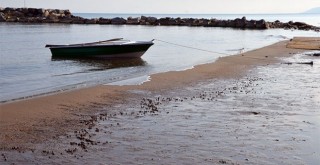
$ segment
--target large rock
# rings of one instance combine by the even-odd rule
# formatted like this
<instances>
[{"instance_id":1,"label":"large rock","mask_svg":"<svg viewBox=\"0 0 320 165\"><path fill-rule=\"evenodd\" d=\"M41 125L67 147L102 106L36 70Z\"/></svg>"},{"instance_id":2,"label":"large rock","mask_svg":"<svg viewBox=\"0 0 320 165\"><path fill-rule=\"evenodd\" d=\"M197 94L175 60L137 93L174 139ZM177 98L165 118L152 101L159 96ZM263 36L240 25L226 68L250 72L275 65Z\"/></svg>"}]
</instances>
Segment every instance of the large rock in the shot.
<instances>
[{"instance_id":1,"label":"large rock","mask_svg":"<svg viewBox=\"0 0 320 165\"><path fill-rule=\"evenodd\" d=\"M219 20L217 26L220 27L227 27L227 21L225 20Z\"/></svg>"},{"instance_id":2,"label":"large rock","mask_svg":"<svg viewBox=\"0 0 320 165\"><path fill-rule=\"evenodd\" d=\"M28 15L29 10L28 12L28 8L20 8L20 10L18 10L26 15L27 13Z\"/></svg>"},{"instance_id":3,"label":"large rock","mask_svg":"<svg viewBox=\"0 0 320 165\"><path fill-rule=\"evenodd\" d=\"M73 19L71 18L61 18L63 19L59 19L59 23L62 23L69 24L73 23Z\"/></svg>"},{"instance_id":4,"label":"large rock","mask_svg":"<svg viewBox=\"0 0 320 165\"><path fill-rule=\"evenodd\" d=\"M145 16L141 16L140 19L139 24L142 25L146 25L147 19L147 17Z\"/></svg>"},{"instance_id":5,"label":"large rock","mask_svg":"<svg viewBox=\"0 0 320 165\"><path fill-rule=\"evenodd\" d=\"M178 18L175 18L176 25L181 26L182 20L179 16Z\"/></svg>"},{"instance_id":6,"label":"large rock","mask_svg":"<svg viewBox=\"0 0 320 165\"><path fill-rule=\"evenodd\" d=\"M111 19L101 18L103 17L99 18L98 22L96 23L103 24L111 24Z\"/></svg>"},{"instance_id":7,"label":"large rock","mask_svg":"<svg viewBox=\"0 0 320 165\"><path fill-rule=\"evenodd\" d=\"M256 28L259 29L269 29L269 25L264 19L260 19L262 20L256 21Z\"/></svg>"},{"instance_id":8,"label":"large rock","mask_svg":"<svg viewBox=\"0 0 320 165\"><path fill-rule=\"evenodd\" d=\"M34 13L38 16L42 16L45 12L45 9L39 8L41 9L36 9L36 13Z\"/></svg>"},{"instance_id":9,"label":"large rock","mask_svg":"<svg viewBox=\"0 0 320 165\"><path fill-rule=\"evenodd\" d=\"M129 17L128 16L126 24L135 25L141 24L140 23L140 18L139 17L135 18Z\"/></svg>"},{"instance_id":10,"label":"large rock","mask_svg":"<svg viewBox=\"0 0 320 165\"><path fill-rule=\"evenodd\" d=\"M199 20L197 19L193 19L193 23L192 21L191 26L199 26Z\"/></svg>"},{"instance_id":11,"label":"large rock","mask_svg":"<svg viewBox=\"0 0 320 165\"><path fill-rule=\"evenodd\" d=\"M65 10L55 9L51 11L54 13L59 14L64 14Z\"/></svg>"},{"instance_id":12,"label":"large rock","mask_svg":"<svg viewBox=\"0 0 320 165\"><path fill-rule=\"evenodd\" d=\"M165 17L167 18L160 18L159 20L159 24L162 25L167 26L174 25L178 25L178 23L175 19L170 17Z\"/></svg>"},{"instance_id":13,"label":"large rock","mask_svg":"<svg viewBox=\"0 0 320 165\"><path fill-rule=\"evenodd\" d=\"M168 17L165 17L167 18L160 18L159 20L159 24L162 25L171 25L170 19L172 18Z\"/></svg>"},{"instance_id":14,"label":"large rock","mask_svg":"<svg viewBox=\"0 0 320 165\"><path fill-rule=\"evenodd\" d=\"M46 10L43 14L42 16L44 17L48 17L50 14L48 10Z\"/></svg>"},{"instance_id":15,"label":"large rock","mask_svg":"<svg viewBox=\"0 0 320 165\"><path fill-rule=\"evenodd\" d=\"M53 17L48 17L50 18L46 18L41 21L44 23L58 23L61 21L56 17L57 18Z\"/></svg>"},{"instance_id":16,"label":"large rock","mask_svg":"<svg viewBox=\"0 0 320 165\"><path fill-rule=\"evenodd\" d=\"M72 16L71 12L68 10L64 10L64 14L66 18L71 18Z\"/></svg>"},{"instance_id":17,"label":"large rock","mask_svg":"<svg viewBox=\"0 0 320 165\"><path fill-rule=\"evenodd\" d=\"M256 21L254 20L250 20L249 22L248 20L245 26L245 28L249 29L253 29L256 28Z\"/></svg>"},{"instance_id":18,"label":"large rock","mask_svg":"<svg viewBox=\"0 0 320 165\"><path fill-rule=\"evenodd\" d=\"M96 24L97 23L97 19L85 19L85 24Z\"/></svg>"},{"instance_id":19,"label":"large rock","mask_svg":"<svg viewBox=\"0 0 320 165\"><path fill-rule=\"evenodd\" d=\"M218 23L218 20L216 19L212 19L214 18L210 19L207 26L210 27L216 27Z\"/></svg>"},{"instance_id":20,"label":"large rock","mask_svg":"<svg viewBox=\"0 0 320 165\"><path fill-rule=\"evenodd\" d=\"M25 14L21 12L17 11L12 11L14 12L10 12L10 15L14 17L21 18L21 17L25 17Z\"/></svg>"},{"instance_id":21,"label":"large rock","mask_svg":"<svg viewBox=\"0 0 320 165\"><path fill-rule=\"evenodd\" d=\"M30 19L29 22L36 23L42 23L45 18L41 17L34 17ZM58 23L58 20L54 20L53 23Z\"/></svg>"},{"instance_id":22,"label":"large rock","mask_svg":"<svg viewBox=\"0 0 320 165\"><path fill-rule=\"evenodd\" d=\"M64 14L67 15L71 15L71 14L70 10L64 10Z\"/></svg>"},{"instance_id":23,"label":"large rock","mask_svg":"<svg viewBox=\"0 0 320 165\"><path fill-rule=\"evenodd\" d=\"M60 15L55 13L50 13L47 17L47 19L55 20L56 18L58 20Z\"/></svg>"},{"instance_id":24,"label":"large rock","mask_svg":"<svg viewBox=\"0 0 320 165\"><path fill-rule=\"evenodd\" d=\"M15 11L17 9L15 8L6 7L3 11L6 12Z\"/></svg>"},{"instance_id":25,"label":"large rock","mask_svg":"<svg viewBox=\"0 0 320 165\"><path fill-rule=\"evenodd\" d=\"M302 22L291 22L290 24L294 25L300 27L298 26L303 26L308 25L306 23Z\"/></svg>"},{"instance_id":26,"label":"large rock","mask_svg":"<svg viewBox=\"0 0 320 165\"><path fill-rule=\"evenodd\" d=\"M6 18L6 22L17 22L18 21L17 17L13 16L9 16Z\"/></svg>"},{"instance_id":27,"label":"large rock","mask_svg":"<svg viewBox=\"0 0 320 165\"><path fill-rule=\"evenodd\" d=\"M242 19L237 18L237 19L234 20L235 24L235 27L238 28L245 28L246 24L246 17L242 17Z\"/></svg>"},{"instance_id":28,"label":"large rock","mask_svg":"<svg viewBox=\"0 0 320 165\"><path fill-rule=\"evenodd\" d=\"M72 23L75 24L84 24L85 23L85 19L81 18L82 19L78 18L72 18Z\"/></svg>"},{"instance_id":29,"label":"large rock","mask_svg":"<svg viewBox=\"0 0 320 165\"><path fill-rule=\"evenodd\" d=\"M184 18L180 20L180 25L183 26L190 26L191 24L191 22L188 22L188 19L184 19Z\"/></svg>"},{"instance_id":30,"label":"large rock","mask_svg":"<svg viewBox=\"0 0 320 165\"><path fill-rule=\"evenodd\" d=\"M28 14L26 14L30 17L34 17L37 16L37 9L33 8L28 8Z\"/></svg>"},{"instance_id":31,"label":"large rock","mask_svg":"<svg viewBox=\"0 0 320 165\"><path fill-rule=\"evenodd\" d=\"M147 17L146 21L147 25L157 25L158 23L158 19L155 17Z\"/></svg>"},{"instance_id":32,"label":"large rock","mask_svg":"<svg viewBox=\"0 0 320 165\"><path fill-rule=\"evenodd\" d=\"M287 30L288 29L296 29L296 27L295 26L290 24L290 21L289 23L285 23L283 24L283 28Z\"/></svg>"},{"instance_id":33,"label":"large rock","mask_svg":"<svg viewBox=\"0 0 320 165\"><path fill-rule=\"evenodd\" d=\"M151 17L141 16L140 21L139 19L139 24L142 25L158 25L158 19L155 17Z\"/></svg>"},{"instance_id":34,"label":"large rock","mask_svg":"<svg viewBox=\"0 0 320 165\"><path fill-rule=\"evenodd\" d=\"M111 20L111 24L117 25L121 25L126 24L126 20L124 18L116 17L117 18L112 18Z\"/></svg>"},{"instance_id":35,"label":"large rock","mask_svg":"<svg viewBox=\"0 0 320 165\"><path fill-rule=\"evenodd\" d=\"M310 30L314 27L303 22L295 22L291 24L295 26L300 30Z\"/></svg>"},{"instance_id":36,"label":"large rock","mask_svg":"<svg viewBox=\"0 0 320 165\"><path fill-rule=\"evenodd\" d=\"M227 20L226 23L226 27L238 28L240 27L237 27L236 22L235 20Z\"/></svg>"},{"instance_id":37,"label":"large rock","mask_svg":"<svg viewBox=\"0 0 320 165\"><path fill-rule=\"evenodd\" d=\"M54 11L52 11L50 12L48 17L55 17L64 18L65 16L65 14L63 13L58 13Z\"/></svg>"},{"instance_id":38,"label":"large rock","mask_svg":"<svg viewBox=\"0 0 320 165\"><path fill-rule=\"evenodd\" d=\"M5 22L6 20L5 16L3 12L0 12L0 22Z\"/></svg>"},{"instance_id":39,"label":"large rock","mask_svg":"<svg viewBox=\"0 0 320 165\"><path fill-rule=\"evenodd\" d=\"M207 19L199 19L198 26L208 26L209 22L209 20Z\"/></svg>"},{"instance_id":40,"label":"large rock","mask_svg":"<svg viewBox=\"0 0 320 165\"><path fill-rule=\"evenodd\" d=\"M23 17L21 18L17 18L17 22L23 23L27 23L29 19L27 17Z\"/></svg>"},{"instance_id":41,"label":"large rock","mask_svg":"<svg viewBox=\"0 0 320 165\"><path fill-rule=\"evenodd\" d=\"M284 28L284 23L283 23L278 20L275 21L271 23L270 24L270 28Z\"/></svg>"}]
</instances>

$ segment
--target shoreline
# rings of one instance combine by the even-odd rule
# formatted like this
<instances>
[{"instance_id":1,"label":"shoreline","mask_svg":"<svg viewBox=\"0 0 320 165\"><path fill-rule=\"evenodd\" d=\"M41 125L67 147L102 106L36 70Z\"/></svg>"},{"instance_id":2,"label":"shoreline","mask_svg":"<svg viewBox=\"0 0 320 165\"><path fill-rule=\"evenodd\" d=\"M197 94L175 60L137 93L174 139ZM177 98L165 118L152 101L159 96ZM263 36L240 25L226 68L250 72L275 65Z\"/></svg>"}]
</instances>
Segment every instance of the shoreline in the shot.
<instances>
[{"instance_id":1,"label":"shoreline","mask_svg":"<svg viewBox=\"0 0 320 165\"><path fill-rule=\"evenodd\" d=\"M149 81L141 85L128 85L124 86L108 85L98 85L98 86L74 90L55 94L7 103L0 104L0 112L1 116L0 121L1 125L0 132L6 132L3 130L9 130L11 126L18 127L24 126L38 125L36 120L50 119L52 123L48 123L48 127L55 127L55 122L62 123L68 120L72 120L75 124L78 122L74 115L66 107L73 107L73 109L79 109L79 107L90 105L90 103L105 103L108 105L112 105L124 99L129 90L144 90L152 92L159 92L174 89L183 86L188 86L206 80L214 78L218 78L239 77L247 70L252 67L259 65L268 65L280 61L277 57L285 57L303 51L302 49L295 49L285 48L288 41L284 41L259 49L250 51L243 54L219 58L215 62L196 66L192 69L181 71L173 71L151 75ZM5 142L5 135L1 134L0 142ZM13 142L19 139L12 139Z\"/></svg>"},{"instance_id":2,"label":"shoreline","mask_svg":"<svg viewBox=\"0 0 320 165\"><path fill-rule=\"evenodd\" d=\"M197 86L201 89L201 82L210 81L213 79L218 79L222 80L234 78L242 78L250 70L259 66L266 66L282 62L279 58L292 56L295 54L304 52L309 50L286 48L288 41L283 41L278 43L265 47L234 56L222 57L212 63L198 65L191 69L182 71L173 71L151 75L151 80L141 85L115 86L116 85L104 85L71 91L61 93L12 103L0 104L0 150L5 151L11 151L15 150L20 152L29 151L33 152L38 145L44 144L48 141L54 141L69 133L88 127L88 123L94 122L104 114L113 114L108 110L115 105L124 105L133 101L137 105L141 98L136 98L138 92L143 97L144 93L151 93L154 95L160 95L164 93L179 91L185 88ZM243 112L246 113L256 113L253 109L252 112ZM320 42L320 38L317 38L317 42ZM301 44L296 44L301 48ZM128 111L124 110L125 114Z\"/></svg>"},{"instance_id":3,"label":"shoreline","mask_svg":"<svg viewBox=\"0 0 320 165\"><path fill-rule=\"evenodd\" d=\"M195 65L188 68L174 71L162 72L149 75L146 75L146 77L149 77L146 80L136 85L112 85L119 83L117 82L118 81L105 84L101 84L89 86L88 87L78 88L74 87L70 88L65 88L54 91L52 91L45 93L41 93L33 95L22 97L11 99L0 101L0 105L11 104L13 104L17 102L26 101L49 96L63 94L63 93L76 92L74 91L89 89L101 86L114 86L118 87L127 86L139 86L151 81L151 77L155 76L159 74L164 74L174 72L184 72L189 70L193 70L195 68L199 66L211 64L215 63L215 62L221 58L226 58L224 57L218 57L218 58L213 61L214 62L209 62ZM234 57L238 56L242 54L246 54L248 52L245 52L243 53L232 55L226 56L229 57ZM249 52L253 51L258 50L265 47L261 47L261 48L254 49L250 51L247 51ZM130 81L130 79L126 79L124 80L120 80L123 81ZM286 40L284 41L279 41L281 42L285 42ZM136 77L132 79L139 78L137 77ZM275 42L274 44L270 44L272 45L276 44ZM266 47L270 46L269 44L268 46L264 46ZM264 60L266 59L262 59L260 60Z\"/></svg>"},{"instance_id":4,"label":"shoreline","mask_svg":"<svg viewBox=\"0 0 320 165\"><path fill-rule=\"evenodd\" d=\"M106 86L104 85L111 86L128 86L127 84L123 85L121 85L121 81L122 82L129 81L132 79L134 79L142 77L146 77L146 80L142 81L138 83L134 83L134 85L140 85L145 83L146 82L150 81L150 79L151 75L158 74L160 73L153 73L150 75L146 75L135 77L128 79L100 84L86 85L88 84L80 85L83 87L75 87L78 85L70 85L69 84L70 88L61 87L63 88L59 89L52 91L41 93L37 93L32 95L28 95L20 97L9 99L0 100L0 105L3 104L8 104L37 98L42 97L54 95L67 92L70 92L83 89L91 88L97 86ZM187 67L183 69L176 70L173 72L177 71L177 72L190 70L195 68L196 66L201 65L213 63L222 57L218 57L218 58L213 60L209 62L207 62L196 64L190 67ZM230 56L239 55L239 54L230 54L227 56ZM219 54L221 54L218 52L212 52L218 55ZM261 48L257 48L252 50L250 51L253 51ZM223 55L228 55L226 54L226 53L222 53ZM167 71L165 72L159 72L162 73L167 73ZM202 51L204 50L199 50ZM117 84L119 84L120 82L120 85Z\"/></svg>"}]
</instances>

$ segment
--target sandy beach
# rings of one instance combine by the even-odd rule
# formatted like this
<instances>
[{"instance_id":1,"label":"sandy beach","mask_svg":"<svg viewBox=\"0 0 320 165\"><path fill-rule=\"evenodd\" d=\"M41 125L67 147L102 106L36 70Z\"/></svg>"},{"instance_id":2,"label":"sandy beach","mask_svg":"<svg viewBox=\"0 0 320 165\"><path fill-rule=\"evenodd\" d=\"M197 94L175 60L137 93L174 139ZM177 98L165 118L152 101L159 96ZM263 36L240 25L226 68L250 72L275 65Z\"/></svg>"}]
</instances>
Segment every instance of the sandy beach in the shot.
<instances>
[{"instance_id":1,"label":"sandy beach","mask_svg":"<svg viewBox=\"0 0 320 165\"><path fill-rule=\"evenodd\" d=\"M150 76L150 80L141 85L118 86L104 85L64 92L0 104L0 164L76 164L80 163L107 164L314 164L320 160L319 142L315 140L320 138L319 122L320 112L320 87L318 83L301 77L311 75L315 81L320 78L318 73L311 69L319 69L319 57L300 54L314 50L320 50L320 38L295 38L290 41L284 41L262 48L233 56L223 57L212 63L196 66L192 69L155 74ZM313 67L303 62L314 62Z\"/></svg>"}]
</instances>

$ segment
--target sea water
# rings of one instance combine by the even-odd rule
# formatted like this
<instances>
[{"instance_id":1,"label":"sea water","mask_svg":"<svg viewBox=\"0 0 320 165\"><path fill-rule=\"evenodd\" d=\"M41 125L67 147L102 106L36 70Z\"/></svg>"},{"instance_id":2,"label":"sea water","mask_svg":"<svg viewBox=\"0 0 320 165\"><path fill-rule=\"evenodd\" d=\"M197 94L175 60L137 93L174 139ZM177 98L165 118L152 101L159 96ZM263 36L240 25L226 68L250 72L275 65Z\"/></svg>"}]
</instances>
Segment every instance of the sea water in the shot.
<instances>
[{"instance_id":1,"label":"sea water","mask_svg":"<svg viewBox=\"0 0 320 165\"><path fill-rule=\"evenodd\" d=\"M246 30L226 28L200 27L158 26L122 25L80 25L58 24L31 24L9 23L0 23L0 102L2 102L77 88L81 88L101 84L117 84L124 85L122 82L126 84L139 84L148 79L148 75L161 72L189 69L196 65L215 61L218 57L236 54L242 50L247 51L259 48L283 40L291 38L295 36L303 36L320 37L319 32L276 29L264 30ZM98 41L121 37L132 40L140 40L144 41L148 40L157 39L186 46L212 51L212 53L183 47L162 42L155 40L155 44L143 55L141 59L117 60L77 60L55 59L51 58L51 54L49 49L44 47L47 44L66 44ZM268 16L276 21L279 17L285 20L302 21L297 18L308 20L315 25L319 25L320 20L313 19L315 15L290 16L276 15L272 16ZM102 14L99 16L95 14L95 17L106 16ZM197 14L192 17L202 17ZM111 18L117 15L108 15ZM251 19L249 15L246 19Z\"/></svg>"}]
</instances>

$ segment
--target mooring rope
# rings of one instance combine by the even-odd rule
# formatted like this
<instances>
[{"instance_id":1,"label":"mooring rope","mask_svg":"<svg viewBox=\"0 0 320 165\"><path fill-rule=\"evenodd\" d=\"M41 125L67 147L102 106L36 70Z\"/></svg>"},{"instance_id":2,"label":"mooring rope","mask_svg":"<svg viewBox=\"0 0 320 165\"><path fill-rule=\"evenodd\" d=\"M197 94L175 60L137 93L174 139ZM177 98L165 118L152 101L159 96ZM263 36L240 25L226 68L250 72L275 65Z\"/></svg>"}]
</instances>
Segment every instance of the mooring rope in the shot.
<instances>
[{"instance_id":1,"label":"mooring rope","mask_svg":"<svg viewBox=\"0 0 320 165\"><path fill-rule=\"evenodd\" d=\"M214 51L204 49L188 46L175 43L167 41L166 41L159 39L153 39L153 41L156 40L154 41L159 41L165 43L177 46L191 49L202 51L215 54L227 55L228 56L237 55L235 54L231 54L225 53ZM261 60L276 61L273 59L265 59L253 57L243 56L240 57L243 58L247 58L252 59ZM243 54L242 52L238 54Z\"/></svg>"},{"instance_id":2,"label":"mooring rope","mask_svg":"<svg viewBox=\"0 0 320 165\"><path fill-rule=\"evenodd\" d=\"M208 50L203 49L189 46L179 44L166 41L158 39L152 39L154 40L162 42L169 44L178 46L187 48L197 50L211 53L218 54L226 55L231 56L232 54L223 53L214 51Z\"/></svg>"},{"instance_id":3,"label":"mooring rope","mask_svg":"<svg viewBox=\"0 0 320 165\"><path fill-rule=\"evenodd\" d=\"M181 47L197 50L206 52L216 54L226 55L228 56L232 56L235 54L220 53L222 52L213 51L199 48L183 45L162 40L158 39L154 39L151 41L155 41L154 40L169 44ZM240 58L245 58L257 60L270 61L279 61L276 59L271 59L267 57L269 56L265 56L265 58L250 57L246 56L243 55L243 52L241 52L238 54L243 56L234 56ZM307 64L312 65L314 64L312 60L311 62L296 62L296 64ZM292 62L288 62L286 63L281 63L284 64L293 64Z\"/></svg>"}]
</instances>

